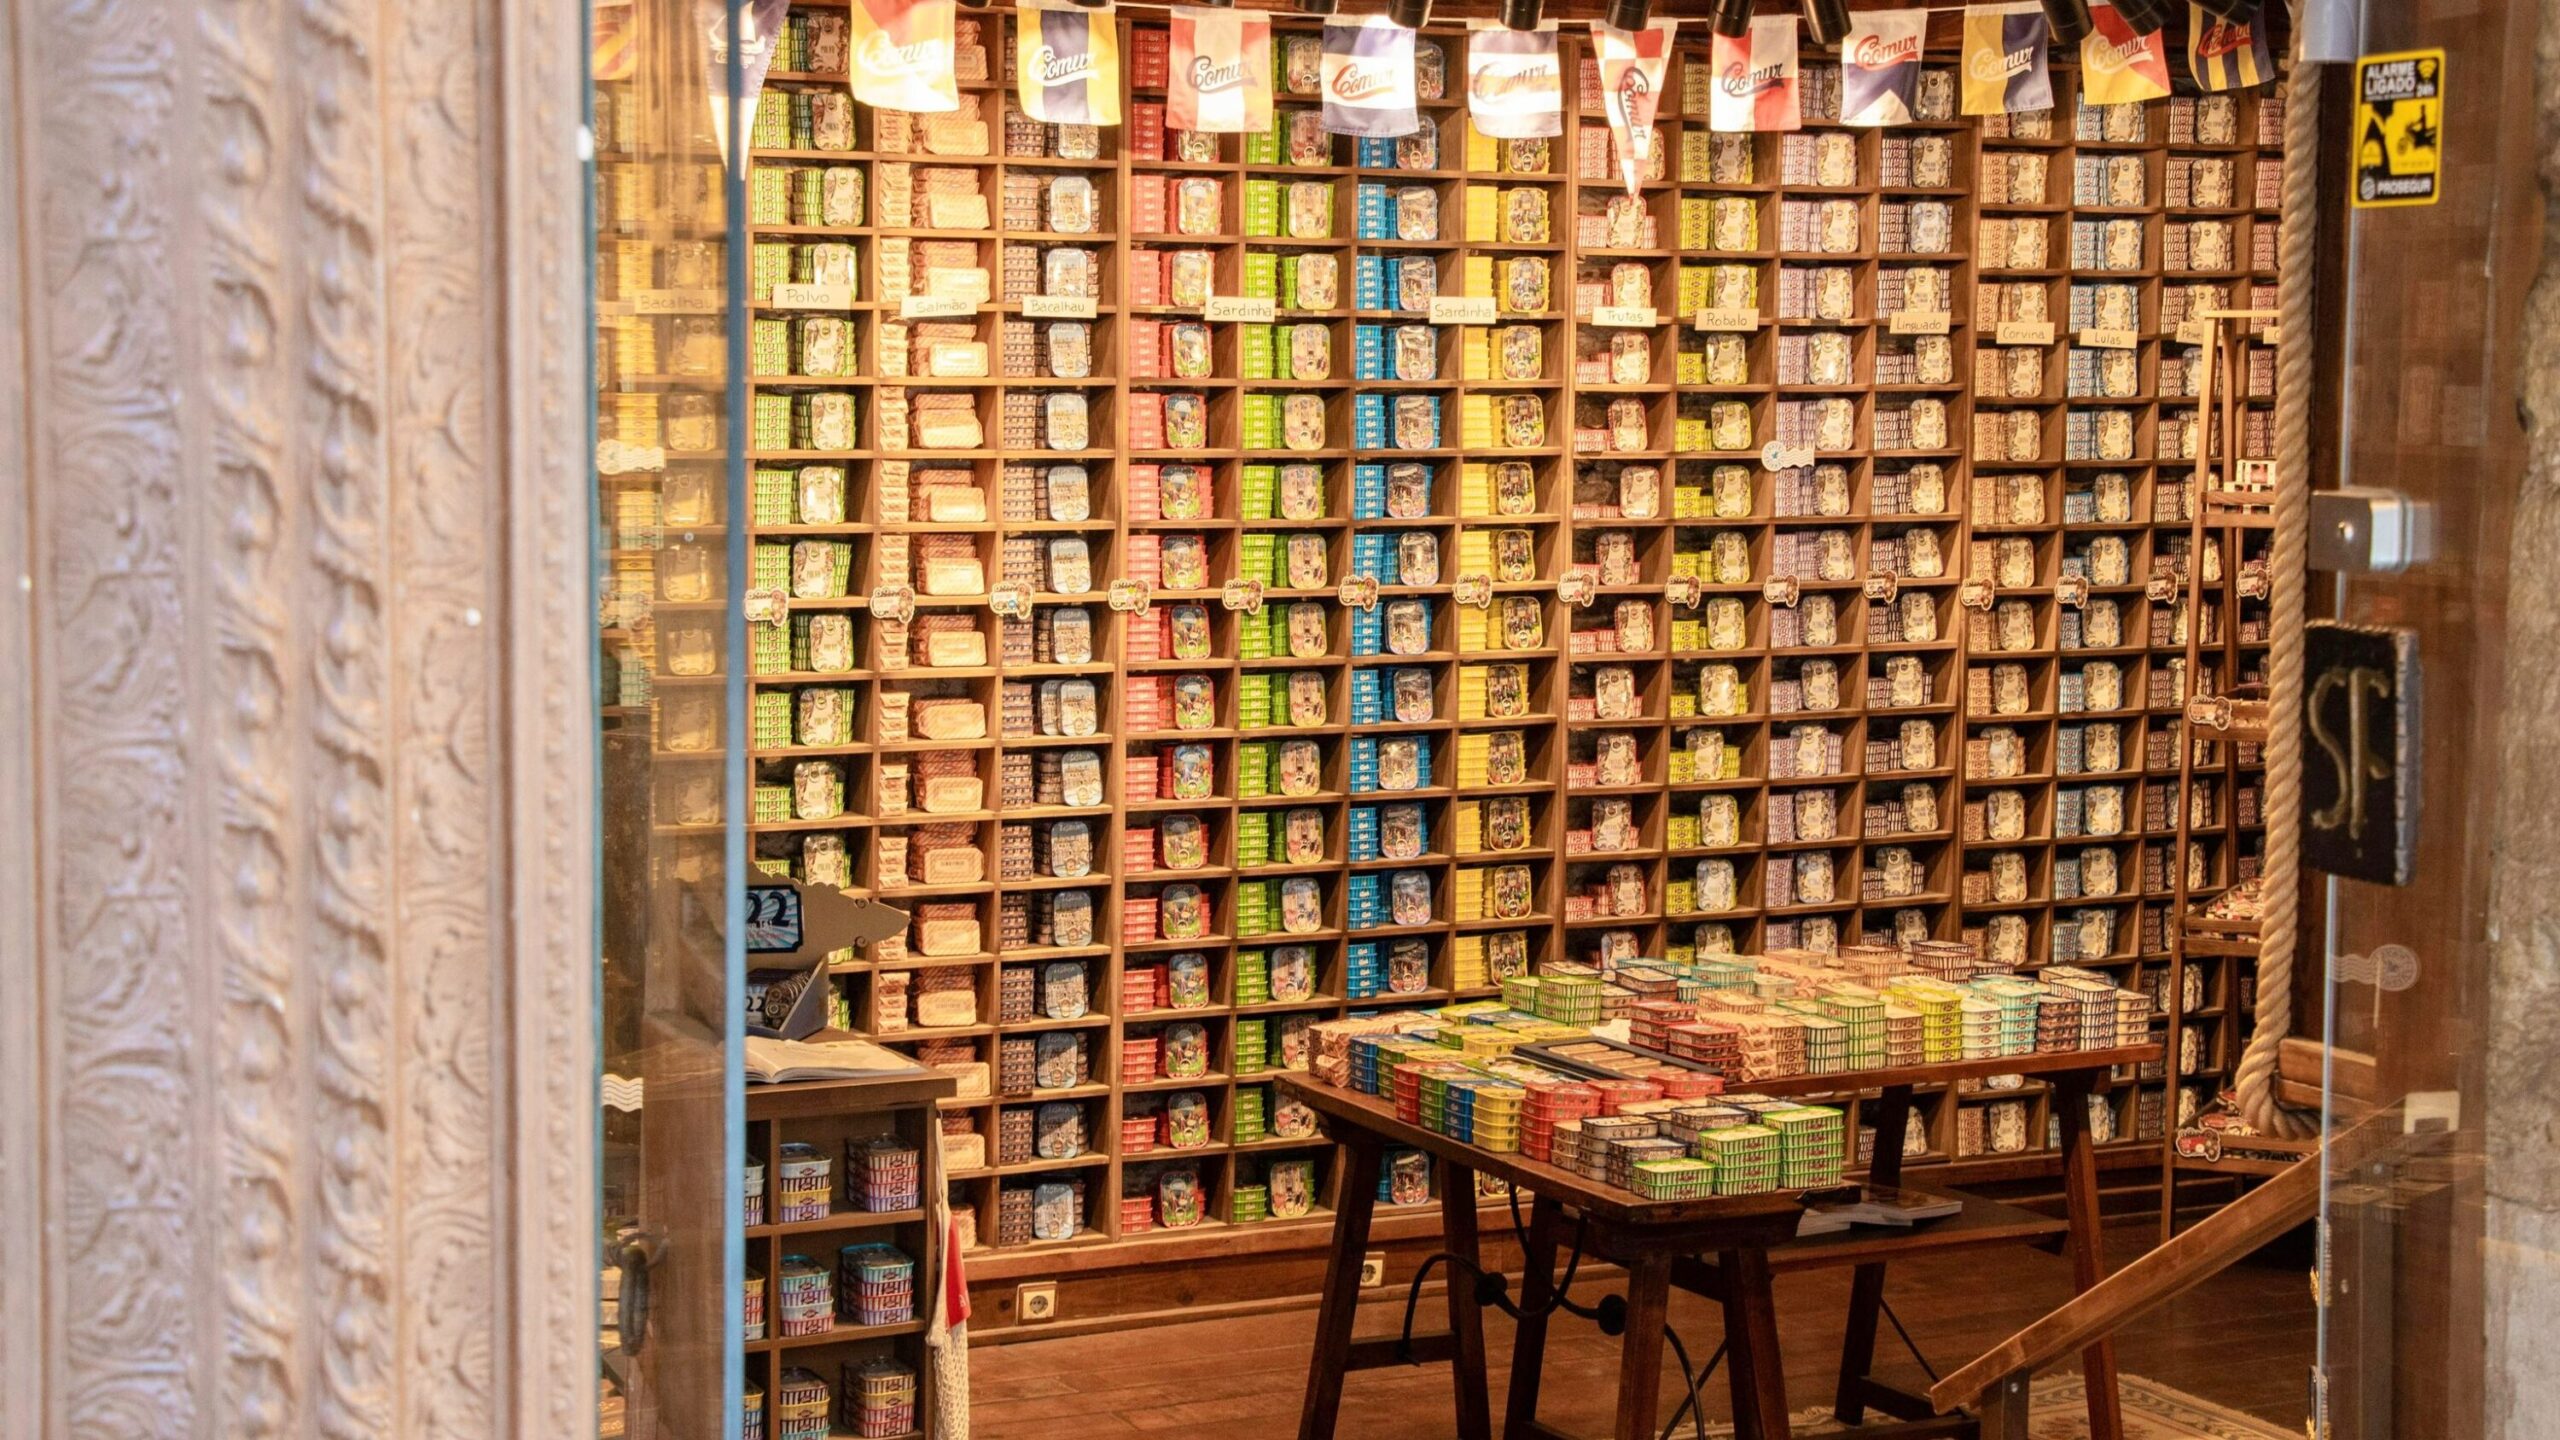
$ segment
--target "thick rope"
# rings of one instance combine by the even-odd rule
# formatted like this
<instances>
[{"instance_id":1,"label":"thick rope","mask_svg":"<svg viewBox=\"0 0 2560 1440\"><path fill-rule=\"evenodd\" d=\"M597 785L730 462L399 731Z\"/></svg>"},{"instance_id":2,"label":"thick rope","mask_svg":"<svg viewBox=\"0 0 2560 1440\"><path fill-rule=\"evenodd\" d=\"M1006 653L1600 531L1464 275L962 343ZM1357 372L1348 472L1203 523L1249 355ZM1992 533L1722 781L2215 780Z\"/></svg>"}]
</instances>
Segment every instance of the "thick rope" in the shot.
<instances>
[{"instance_id":1,"label":"thick rope","mask_svg":"<svg viewBox=\"0 0 2560 1440\"><path fill-rule=\"evenodd\" d=\"M2291 975L2298 945L2302 737L2295 719L2301 712L2311 470L2311 419L2317 313L2318 156L2322 67L2300 58L2301 25L2297 24L2284 131L2284 176L2280 214L2278 377L2275 426L2276 489L2270 571L2269 732L2265 747L2264 839L2261 872L2261 940L2254 1028L2238 1067L2238 1092L2244 1119L2262 1133L2294 1140L2316 1133L2318 1116L2282 1107L2275 1095L2281 1048L2292 1028Z\"/></svg>"}]
</instances>

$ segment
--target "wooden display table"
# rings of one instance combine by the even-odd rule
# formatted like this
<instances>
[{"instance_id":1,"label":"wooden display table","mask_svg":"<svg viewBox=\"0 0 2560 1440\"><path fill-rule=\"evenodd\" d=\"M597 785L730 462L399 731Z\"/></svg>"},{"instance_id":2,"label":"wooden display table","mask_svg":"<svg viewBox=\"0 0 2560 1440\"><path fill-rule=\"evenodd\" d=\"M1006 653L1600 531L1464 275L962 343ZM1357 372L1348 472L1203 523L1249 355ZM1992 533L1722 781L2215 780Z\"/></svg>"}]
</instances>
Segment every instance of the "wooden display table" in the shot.
<instances>
[{"instance_id":1,"label":"wooden display table","mask_svg":"<svg viewBox=\"0 0 2560 1440\"><path fill-rule=\"evenodd\" d=\"M1737 1091L1809 1098L1880 1091L1870 1185L1899 1185L1905 1120L1915 1086L2004 1074L2038 1075L2052 1085L2062 1133L2068 1219L2061 1224L1966 1196L1966 1213L1903 1233L1861 1230L1797 1241L1797 1219L1814 1196L1789 1192L1683 1201L1655 1201L1516 1154L1487 1151L1401 1120L1390 1101L1292 1074L1279 1081L1321 1114L1345 1150L1299 1440L1332 1440L1347 1372L1407 1362L1395 1342L1351 1340L1383 1152L1389 1144L1421 1150L1439 1160L1445 1249L1469 1267L1480 1264L1474 1176L1481 1172L1532 1196L1504 1440L1573 1440L1535 1419L1558 1249L1579 1240L1582 1254L1624 1267L1629 1284L1615 1440L1653 1440L1659 1431L1662 1351L1669 1290L1675 1282L1722 1304L1738 1440L1787 1440L1791 1433L1771 1286L1774 1270L1856 1265L1837 1403L1840 1419L1855 1425L1873 1407L1899 1422L1868 1434L1905 1440L1976 1433L1970 1417L1935 1417L1925 1398L1884 1384L1871 1375L1887 1261L1937 1250L2062 1241L2082 1292L2102 1278L2099 1193L2085 1097L2105 1087L2114 1070L2160 1057L2154 1046L2059 1052L1738 1084ZM1413 1352L1452 1361L1459 1434L1467 1440L1489 1440L1493 1432L1485 1376L1481 1305L1466 1278L1453 1273L1447 1292L1450 1332L1416 1344ZM2112 1345L2100 1340L2084 1352L2093 1437L2121 1440Z\"/></svg>"}]
</instances>

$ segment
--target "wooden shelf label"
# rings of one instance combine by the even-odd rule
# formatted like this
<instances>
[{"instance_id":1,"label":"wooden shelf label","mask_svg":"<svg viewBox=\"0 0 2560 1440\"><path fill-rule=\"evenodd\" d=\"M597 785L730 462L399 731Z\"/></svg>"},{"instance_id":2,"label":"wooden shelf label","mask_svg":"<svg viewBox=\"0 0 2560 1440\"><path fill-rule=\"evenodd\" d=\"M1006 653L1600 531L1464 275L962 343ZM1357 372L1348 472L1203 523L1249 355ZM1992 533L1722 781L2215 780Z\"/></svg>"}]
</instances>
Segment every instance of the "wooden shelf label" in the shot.
<instances>
[{"instance_id":1,"label":"wooden shelf label","mask_svg":"<svg viewBox=\"0 0 2560 1440\"><path fill-rule=\"evenodd\" d=\"M1889 333L1898 336L1933 336L1946 335L1951 332L1952 315L1944 311L1916 311L1905 310L1896 312L1889 317Z\"/></svg>"},{"instance_id":2,"label":"wooden shelf label","mask_svg":"<svg viewBox=\"0 0 2560 1440\"><path fill-rule=\"evenodd\" d=\"M1030 587L1019 582L1002 582L991 588L988 597L988 608L999 617L1028 620L1033 616L1033 599Z\"/></svg>"},{"instance_id":3,"label":"wooden shelf label","mask_svg":"<svg viewBox=\"0 0 2560 1440\"><path fill-rule=\"evenodd\" d=\"M664 471L666 464L665 449L660 446L644 446L613 439L599 440L596 446L595 466L601 475L610 476L634 473Z\"/></svg>"},{"instance_id":4,"label":"wooden shelf label","mask_svg":"<svg viewBox=\"0 0 2560 1440\"><path fill-rule=\"evenodd\" d=\"M716 314L723 310L721 292L714 288L645 289L631 295L632 312L637 315Z\"/></svg>"},{"instance_id":5,"label":"wooden shelf label","mask_svg":"<svg viewBox=\"0 0 2560 1440\"><path fill-rule=\"evenodd\" d=\"M849 309L855 302L854 286L846 284L777 283L773 288L769 303L776 308L795 308L836 310Z\"/></svg>"},{"instance_id":6,"label":"wooden shelf label","mask_svg":"<svg viewBox=\"0 0 2560 1440\"><path fill-rule=\"evenodd\" d=\"M1812 445L1789 445L1772 441L1760 452L1764 467L1772 471L1778 471L1809 467L1815 463L1817 453Z\"/></svg>"},{"instance_id":7,"label":"wooden shelf label","mask_svg":"<svg viewBox=\"0 0 2560 1440\"><path fill-rule=\"evenodd\" d=\"M2203 319L2191 319L2181 322L2176 331L2176 338L2179 344L2187 346L2201 346L2211 343L2214 331L2213 322Z\"/></svg>"},{"instance_id":8,"label":"wooden shelf label","mask_svg":"<svg viewBox=\"0 0 2560 1440\"><path fill-rule=\"evenodd\" d=\"M2056 340L2056 328L2052 321L2029 322L2021 321L2000 322L1995 331L1995 342L2001 345L2046 345Z\"/></svg>"},{"instance_id":9,"label":"wooden shelf label","mask_svg":"<svg viewBox=\"0 0 2560 1440\"><path fill-rule=\"evenodd\" d=\"M1264 583L1257 579L1230 579L1222 587L1221 600L1224 610L1257 615L1264 607Z\"/></svg>"},{"instance_id":10,"label":"wooden shelf label","mask_svg":"<svg viewBox=\"0 0 2560 1440\"><path fill-rule=\"evenodd\" d=\"M1020 314L1027 318L1062 319L1095 319L1097 315L1097 301L1091 296L1058 296L1037 295L1023 297L1020 303Z\"/></svg>"},{"instance_id":11,"label":"wooden shelf label","mask_svg":"<svg viewBox=\"0 0 2560 1440\"><path fill-rule=\"evenodd\" d=\"M786 620L788 611L787 592L780 587L751 587L744 591L741 602L744 616L750 623L779 624Z\"/></svg>"},{"instance_id":12,"label":"wooden shelf label","mask_svg":"<svg viewBox=\"0 0 2560 1440\"><path fill-rule=\"evenodd\" d=\"M1757 309L1740 307L1702 308L1694 317L1693 328L1700 331L1723 333L1743 333L1756 332L1761 326L1761 316Z\"/></svg>"},{"instance_id":13,"label":"wooden shelf label","mask_svg":"<svg viewBox=\"0 0 2560 1440\"><path fill-rule=\"evenodd\" d=\"M1203 318L1213 322L1272 323L1276 320L1276 300L1269 297L1224 296L1213 295L1207 299Z\"/></svg>"},{"instance_id":14,"label":"wooden shelf label","mask_svg":"<svg viewBox=\"0 0 2560 1440\"><path fill-rule=\"evenodd\" d=\"M1656 310L1649 306L1598 306L1592 312L1592 322L1595 326L1617 328L1654 328L1659 323Z\"/></svg>"},{"instance_id":15,"label":"wooden shelf label","mask_svg":"<svg viewBox=\"0 0 2560 1440\"><path fill-rule=\"evenodd\" d=\"M2140 340L2139 332L2132 329L2110 328L2089 328L2080 330L2078 344L2088 348L2130 351L2138 348Z\"/></svg>"},{"instance_id":16,"label":"wooden shelf label","mask_svg":"<svg viewBox=\"0 0 2560 1440\"><path fill-rule=\"evenodd\" d=\"M1497 300L1490 296L1442 296L1433 296L1428 319L1435 325L1490 325L1498 322Z\"/></svg>"},{"instance_id":17,"label":"wooden shelf label","mask_svg":"<svg viewBox=\"0 0 2560 1440\"><path fill-rule=\"evenodd\" d=\"M1144 614L1150 611L1152 604L1152 592L1147 586L1135 580L1125 579L1113 580L1108 592L1108 607L1113 611L1126 614Z\"/></svg>"},{"instance_id":18,"label":"wooden shelf label","mask_svg":"<svg viewBox=\"0 0 2560 1440\"><path fill-rule=\"evenodd\" d=\"M904 585L891 585L875 591L868 598L869 613L875 618L905 624L913 619L916 609L916 596L913 587Z\"/></svg>"},{"instance_id":19,"label":"wooden shelf label","mask_svg":"<svg viewBox=\"0 0 2560 1440\"><path fill-rule=\"evenodd\" d=\"M963 296L909 295L900 302L900 319L910 321L928 319L975 317L979 308L979 302Z\"/></svg>"}]
</instances>

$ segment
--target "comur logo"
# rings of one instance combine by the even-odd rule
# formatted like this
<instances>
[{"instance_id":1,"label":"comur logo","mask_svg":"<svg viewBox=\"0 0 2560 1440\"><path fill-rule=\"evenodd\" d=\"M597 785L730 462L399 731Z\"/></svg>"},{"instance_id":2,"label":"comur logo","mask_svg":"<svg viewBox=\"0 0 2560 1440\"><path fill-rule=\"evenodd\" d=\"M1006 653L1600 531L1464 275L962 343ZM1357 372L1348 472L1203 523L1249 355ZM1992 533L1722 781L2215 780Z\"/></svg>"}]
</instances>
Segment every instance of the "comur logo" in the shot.
<instances>
[{"instance_id":1,"label":"comur logo","mask_svg":"<svg viewBox=\"0 0 2560 1440\"><path fill-rule=\"evenodd\" d=\"M1880 35L1871 34L1860 39L1850 62L1864 69L1880 69L1918 60L1922 53L1922 37L1918 36L1889 40Z\"/></svg>"},{"instance_id":2,"label":"comur logo","mask_svg":"<svg viewBox=\"0 0 2560 1440\"><path fill-rule=\"evenodd\" d=\"M1392 91L1395 87L1395 81L1389 75L1364 69L1355 64L1346 63L1338 71L1331 87L1336 97L1347 102L1354 102Z\"/></svg>"},{"instance_id":3,"label":"comur logo","mask_svg":"<svg viewBox=\"0 0 2560 1440\"><path fill-rule=\"evenodd\" d=\"M1517 94L1559 90L1560 77L1555 64L1539 59L1510 68L1490 66L1478 69L1469 79L1470 98L1491 101Z\"/></svg>"},{"instance_id":4,"label":"comur logo","mask_svg":"<svg viewBox=\"0 0 2560 1440\"><path fill-rule=\"evenodd\" d=\"M1786 81L1786 67L1782 62L1760 67L1750 67L1740 61L1727 66L1719 80L1720 87L1726 95L1734 97L1749 97L1779 88Z\"/></svg>"},{"instance_id":5,"label":"comur logo","mask_svg":"<svg viewBox=\"0 0 2560 1440\"><path fill-rule=\"evenodd\" d=\"M2027 72L2033 65L2035 47L2027 47L2004 52L1985 49L1974 54L1969 69L1970 78L1981 83L2001 83Z\"/></svg>"},{"instance_id":6,"label":"comur logo","mask_svg":"<svg viewBox=\"0 0 2560 1440\"><path fill-rule=\"evenodd\" d=\"M2093 33L2084 40L2082 53L2084 68L2089 73L2104 75L2120 73L2133 67L2148 55L2142 47L2128 48L2119 46L2101 34Z\"/></svg>"},{"instance_id":7,"label":"comur logo","mask_svg":"<svg viewBox=\"0 0 2560 1440\"><path fill-rule=\"evenodd\" d=\"M859 56L861 67L872 75L890 75L926 72L940 67L941 43L934 38L903 45L891 39L887 31L875 30L865 39Z\"/></svg>"},{"instance_id":8,"label":"comur logo","mask_svg":"<svg viewBox=\"0 0 2560 1440\"><path fill-rule=\"evenodd\" d=\"M2213 20L2195 40L2195 54L2199 60L2215 58L2251 49L2253 37L2249 26Z\"/></svg>"},{"instance_id":9,"label":"comur logo","mask_svg":"<svg viewBox=\"0 0 2560 1440\"><path fill-rule=\"evenodd\" d=\"M1052 47L1043 44L1037 51L1034 58L1039 81L1044 87L1053 87L1081 81L1093 73L1094 59L1090 51L1062 56Z\"/></svg>"},{"instance_id":10,"label":"comur logo","mask_svg":"<svg viewBox=\"0 0 2560 1440\"><path fill-rule=\"evenodd\" d=\"M1242 86L1246 78L1246 67L1241 57L1222 64L1206 56L1195 56L1191 68L1191 82L1195 91L1202 94L1216 93Z\"/></svg>"}]
</instances>

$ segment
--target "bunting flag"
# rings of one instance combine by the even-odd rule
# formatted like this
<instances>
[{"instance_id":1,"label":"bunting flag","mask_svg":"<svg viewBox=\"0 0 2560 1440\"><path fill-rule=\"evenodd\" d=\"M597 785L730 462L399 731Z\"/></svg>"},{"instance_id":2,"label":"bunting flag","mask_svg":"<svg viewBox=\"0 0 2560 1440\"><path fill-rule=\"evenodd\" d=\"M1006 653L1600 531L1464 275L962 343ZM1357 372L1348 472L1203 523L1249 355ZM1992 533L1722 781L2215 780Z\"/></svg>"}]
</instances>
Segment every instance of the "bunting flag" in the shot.
<instances>
[{"instance_id":1,"label":"bunting flag","mask_svg":"<svg viewBox=\"0 0 2560 1440\"><path fill-rule=\"evenodd\" d=\"M2094 28L2081 42L2082 98L2087 104L2106 105L2137 102L2169 96L2171 89L2164 34L2157 32L2140 36L2113 3L2093 3L2091 9Z\"/></svg>"},{"instance_id":2,"label":"bunting flag","mask_svg":"<svg viewBox=\"0 0 2560 1440\"><path fill-rule=\"evenodd\" d=\"M1627 193L1636 195L1658 139L1656 119L1668 61L1678 23L1676 18L1655 19L1641 30L1620 30L1595 19L1591 24L1596 43L1605 114L1610 127Z\"/></svg>"},{"instance_id":3,"label":"bunting flag","mask_svg":"<svg viewBox=\"0 0 2560 1440\"><path fill-rule=\"evenodd\" d=\"M1343 19L1329 19L1324 23L1321 54L1322 128L1333 133L1374 138L1391 138L1411 134L1420 128L1415 69L1415 31L1396 24L1382 14Z\"/></svg>"},{"instance_id":4,"label":"bunting flag","mask_svg":"<svg viewBox=\"0 0 2560 1440\"><path fill-rule=\"evenodd\" d=\"M2054 103L2049 59L2050 25L2038 0L2019 0L2015 3L1967 5L1963 18L1962 112L1967 115L1990 115L2050 108Z\"/></svg>"},{"instance_id":5,"label":"bunting flag","mask_svg":"<svg viewBox=\"0 0 2560 1440\"><path fill-rule=\"evenodd\" d=\"M1176 9L1171 12L1171 71L1167 88L1167 122L1172 128L1205 133L1261 133L1273 128L1273 96L1271 31L1268 13L1226 9Z\"/></svg>"},{"instance_id":6,"label":"bunting flag","mask_svg":"<svg viewBox=\"0 0 2560 1440\"><path fill-rule=\"evenodd\" d=\"M607 0L591 7L590 79L599 83L627 80L635 73L638 52L634 32L635 5L626 0Z\"/></svg>"},{"instance_id":7,"label":"bunting flag","mask_svg":"<svg viewBox=\"0 0 2560 1440\"><path fill-rule=\"evenodd\" d=\"M1562 135L1562 74L1557 31L1548 27L1523 32L1480 23L1470 34L1467 50L1467 99L1470 117L1478 133L1494 139L1523 139Z\"/></svg>"},{"instance_id":8,"label":"bunting flag","mask_svg":"<svg viewBox=\"0 0 2560 1440\"><path fill-rule=\"evenodd\" d=\"M760 95L787 22L788 0L756 0L734 10L704 11L706 29L707 93L712 98L711 113L715 140L722 154L743 165L743 150L732 156L731 136L751 133ZM732 95L730 28L734 17L736 25L736 92Z\"/></svg>"},{"instance_id":9,"label":"bunting flag","mask_svg":"<svg viewBox=\"0 0 2560 1440\"><path fill-rule=\"evenodd\" d=\"M1044 123L1115 125L1121 121L1118 45L1114 10L1108 5L1096 8L1050 0L1017 0L1016 57L1017 92L1023 114Z\"/></svg>"},{"instance_id":10,"label":"bunting flag","mask_svg":"<svg viewBox=\"0 0 2560 1440\"><path fill-rule=\"evenodd\" d=\"M1912 123L1929 13L1923 9L1861 12L1854 17L1842 43L1842 120L1847 125L1877 127Z\"/></svg>"},{"instance_id":11,"label":"bunting flag","mask_svg":"<svg viewBox=\"0 0 2560 1440\"><path fill-rule=\"evenodd\" d=\"M852 0L850 11L851 66L850 87L854 100L878 107L921 113L946 113L958 110L955 37L956 20L954 0Z\"/></svg>"},{"instance_id":12,"label":"bunting flag","mask_svg":"<svg viewBox=\"0 0 2560 1440\"><path fill-rule=\"evenodd\" d=\"M2238 23L2214 18L2191 1L2189 5L2188 58L2191 74L2204 89L2215 92L2257 87L2275 78L2275 69L2262 18Z\"/></svg>"},{"instance_id":13,"label":"bunting flag","mask_svg":"<svg viewBox=\"0 0 2560 1440\"><path fill-rule=\"evenodd\" d=\"M1790 131L1802 128L1798 54L1798 18L1793 14L1755 17L1745 37L1713 36L1712 58L1714 81L1710 107L1710 129L1723 132Z\"/></svg>"}]
</instances>

